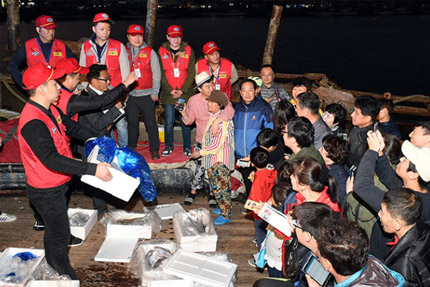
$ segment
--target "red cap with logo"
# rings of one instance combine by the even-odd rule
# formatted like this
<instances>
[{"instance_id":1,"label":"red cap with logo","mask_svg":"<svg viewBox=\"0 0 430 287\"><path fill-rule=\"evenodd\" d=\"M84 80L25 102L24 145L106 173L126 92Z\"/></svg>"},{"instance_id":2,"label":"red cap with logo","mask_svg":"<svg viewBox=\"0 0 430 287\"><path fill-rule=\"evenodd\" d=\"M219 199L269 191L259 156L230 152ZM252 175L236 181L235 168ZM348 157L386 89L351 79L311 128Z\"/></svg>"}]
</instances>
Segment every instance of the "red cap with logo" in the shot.
<instances>
[{"instance_id":1,"label":"red cap with logo","mask_svg":"<svg viewBox=\"0 0 430 287\"><path fill-rule=\"evenodd\" d=\"M54 67L57 69L60 69L65 71L65 74L70 74L74 73L83 74L88 74L89 72L89 68L84 67L80 66L76 59L74 58L66 58L57 63L58 64Z\"/></svg>"},{"instance_id":2,"label":"red cap with logo","mask_svg":"<svg viewBox=\"0 0 430 287\"><path fill-rule=\"evenodd\" d=\"M220 50L219 48L214 41L209 41L211 42L208 42L204 45L202 51L203 49L203 54L212 55L215 51L219 51Z\"/></svg>"},{"instance_id":3,"label":"red cap with logo","mask_svg":"<svg viewBox=\"0 0 430 287\"><path fill-rule=\"evenodd\" d=\"M58 26L56 25L53 18L51 16L45 15L41 15L36 19L35 24L36 27L39 27L47 29L53 29L60 26Z\"/></svg>"},{"instance_id":4,"label":"red cap with logo","mask_svg":"<svg viewBox=\"0 0 430 287\"><path fill-rule=\"evenodd\" d=\"M104 21L108 21L112 26L114 23L114 22L107 13L99 13L95 15L93 19L93 23L103 22Z\"/></svg>"},{"instance_id":5,"label":"red cap with logo","mask_svg":"<svg viewBox=\"0 0 430 287\"><path fill-rule=\"evenodd\" d=\"M23 76L23 80L24 89L31 90L35 89L49 80L54 80L62 77L66 72L62 69L51 68L41 63L40 64L30 67L24 72Z\"/></svg>"},{"instance_id":6,"label":"red cap with logo","mask_svg":"<svg viewBox=\"0 0 430 287\"><path fill-rule=\"evenodd\" d=\"M144 30L142 26L135 24L133 24L129 26L127 30L127 34L132 35L142 35L143 37L144 33Z\"/></svg>"},{"instance_id":7,"label":"red cap with logo","mask_svg":"<svg viewBox=\"0 0 430 287\"><path fill-rule=\"evenodd\" d=\"M168 36L173 38L178 37L183 38L183 34L182 27L178 25L170 25L167 30L167 34Z\"/></svg>"}]
</instances>

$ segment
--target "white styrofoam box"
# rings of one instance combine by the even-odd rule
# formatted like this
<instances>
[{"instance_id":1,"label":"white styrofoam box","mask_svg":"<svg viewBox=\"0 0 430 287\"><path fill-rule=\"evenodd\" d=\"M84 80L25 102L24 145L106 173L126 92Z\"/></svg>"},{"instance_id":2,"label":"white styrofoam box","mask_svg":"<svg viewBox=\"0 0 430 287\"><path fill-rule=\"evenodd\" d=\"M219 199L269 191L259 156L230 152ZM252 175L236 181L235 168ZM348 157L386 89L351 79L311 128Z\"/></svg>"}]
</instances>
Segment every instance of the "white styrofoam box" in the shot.
<instances>
[{"instance_id":1,"label":"white styrofoam box","mask_svg":"<svg viewBox=\"0 0 430 287\"><path fill-rule=\"evenodd\" d=\"M217 287L228 287L237 268L237 265L232 263L219 260L182 249L178 249L172 257L168 259L168 262L164 265L163 270L165 273L179 277L187 280L191 280L205 285Z\"/></svg>"},{"instance_id":2,"label":"white styrofoam box","mask_svg":"<svg viewBox=\"0 0 430 287\"><path fill-rule=\"evenodd\" d=\"M38 249L18 248L10 247L6 249L0 257L0 286L5 287L21 287L25 285L35 270L41 262L45 256L45 251L42 249ZM14 255L23 252L30 252L38 257L28 266L27 273L22 276L20 282L10 283L2 281L2 275L5 275L14 272L16 273L17 271L12 264L12 259Z\"/></svg>"},{"instance_id":3,"label":"white styrofoam box","mask_svg":"<svg viewBox=\"0 0 430 287\"><path fill-rule=\"evenodd\" d=\"M116 262L129 263L134 249L138 241L138 237L107 237L103 243L95 257L95 261L110 262Z\"/></svg>"},{"instance_id":4,"label":"white styrofoam box","mask_svg":"<svg viewBox=\"0 0 430 287\"><path fill-rule=\"evenodd\" d=\"M25 287L80 287L80 281L78 280L30 280Z\"/></svg>"},{"instance_id":5,"label":"white styrofoam box","mask_svg":"<svg viewBox=\"0 0 430 287\"><path fill-rule=\"evenodd\" d=\"M201 209L190 210L187 214L194 213L198 213L202 216L206 231L205 233L192 236L187 236L185 233L187 221L183 220L184 216L187 212L178 212L174 214L173 221L173 226L177 242L180 244L181 248L187 250L195 252L212 252L216 251L217 241L218 237L215 228L214 224L209 211L207 209L199 208ZM187 218L191 219L192 215Z\"/></svg>"},{"instance_id":6,"label":"white styrofoam box","mask_svg":"<svg viewBox=\"0 0 430 287\"><path fill-rule=\"evenodd\" d=\"M187 280L158 280L156 281L148 281L147 283L147 287L173 287L171 286L178 287L194 287L195 285L193 281Z\"/></svg>"},{"instance_id":7,"label":"white styrofoam box","mask_svg":"<svg viewBox=\"0 0 430 287\"><path fill-rule=\"evenodd\" d=\"M106 237L131 237L147 239L151 239L152 233L152 226L150 225L128 225L112 224L108 224L106 228Z\"/></svg>"},{"instance_id":8,"label":"white styrofoam box","mask_svg":"<svg viewBox=\"0 0 430 287\"><path fill-rule=\"evenodd\" d=\"M181 204L177 203L172 203L174 204L166 204L153 206L145 207L145 211L146 209L155 211L160 217L162 220L171 219L172 219L175 212L180 211L184 211L184 210Z\"/></svg>"},{"instance_id":9,"label":"white styrofoam box","mask_svg":"<svg viewBox=\"0 0 430 287\"><path fill-rule=\"evenodd\" d=\"M84 240L86 239L89 233L97 222L97 210L86 209L76 208L69 208L68 210L68 214L69 218L78 212L86 214L90 216L88 221L87 222L83 227L75 226L70 226L70 230L72 235L81 239Z\"/></svg>"},{"instance_id":10,"label":"white styrofoam box","mask_svg":"<svg viewBox=\"0 0 430 287\"><path fill-rule=\"evenodd\" d=\"M98 188L103 190L124 201L128 202L140 183L140 179L131 177L123 172L112 168L108 168L112 175L112 180L105 182L95 176L91 175L85 175L81 176L81 181ZM88 162L95 163L100 163L97 159L99 148L98 146L95 146L90 154L88 158Z\"/></svg>"}]
</instances>

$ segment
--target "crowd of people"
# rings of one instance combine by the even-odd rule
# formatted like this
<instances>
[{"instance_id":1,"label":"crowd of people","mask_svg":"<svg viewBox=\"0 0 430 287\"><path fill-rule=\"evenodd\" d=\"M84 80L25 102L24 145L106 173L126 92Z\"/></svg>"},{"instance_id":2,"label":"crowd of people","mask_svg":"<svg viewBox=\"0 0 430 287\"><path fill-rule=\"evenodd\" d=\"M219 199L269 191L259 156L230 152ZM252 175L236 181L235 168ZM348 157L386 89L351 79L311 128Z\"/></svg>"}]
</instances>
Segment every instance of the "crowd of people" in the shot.
<instances>
[{"instance_id":1,"label":"crowd of people","mask_svg":"<svg viewBox=\"0 0 430 287\"><path fill-rule=\"evenodd\" d=\"M36 19L37 37L26 42L12 57L9 67L15 81L29 92L29 100L22 112L18 129L21 154L27 178L27 193L35 212L35 229L45 229L44 244L48 263L61 274L77 277L69 263L67 248L72 239L68 225L66 195L72 175L92 174L107 182L111 177L107 163L93 164L73 159L75 154L82 154L82 145L88 138L96 136L118 136L118 145L136 149L139 132L139 119L142 114L148 136L152 160L170 156L174 150L173 127L177 115L181 124L184 154L197 163L190 189L184 201L185 205L192 205L205 180L209 183L208 204L218 216L213 222L217 225L227 224L232 220L231 185L242 184L244 191L238 200L270 204L286 215L293 234L287 235L270 225L253 210L256 237L257 253L248 263L257 268L269 268L269 277L258 280L254 286L430 286L430 193L430 121L419 122L405 141L391 118L395 106L390 100L378 101L369 95L356 98L351 116L353 128L345 130L347 110L341 103L333 103L324 108L309 79L301 77L294 81L291 96L275 81L275 69L270 65L261 66L260 77L250 77L239 82L240 102L232 105L232 85L239 81L238 74L232 62L220 56L220 47L211 40L202 47L202 57L197 59L191 46L183 40L184 35L180 25L168 26L166 40L156 52L145 43L143 27L135 24L128 26L126 45L109 37L114 23L107 13L99 13L93 18L92 37L82 45L79 60L62 41L55 39L55 24L52 17L44 15ZM165 148L161 153L155 114L155 102L160 100L164 108ZM102 214L108 210L103 195L93 190L94 207ZM316 262L331 275L322 281L307 268ZM257 265L255 258L265 251L266 266ZM88 86L83 88L80 82L80 74L87 74ZM191 126L195 122L197 139L191 144ZM25 63L28 67L22 77L20 69Z\"/></svg>"}]
</instances>

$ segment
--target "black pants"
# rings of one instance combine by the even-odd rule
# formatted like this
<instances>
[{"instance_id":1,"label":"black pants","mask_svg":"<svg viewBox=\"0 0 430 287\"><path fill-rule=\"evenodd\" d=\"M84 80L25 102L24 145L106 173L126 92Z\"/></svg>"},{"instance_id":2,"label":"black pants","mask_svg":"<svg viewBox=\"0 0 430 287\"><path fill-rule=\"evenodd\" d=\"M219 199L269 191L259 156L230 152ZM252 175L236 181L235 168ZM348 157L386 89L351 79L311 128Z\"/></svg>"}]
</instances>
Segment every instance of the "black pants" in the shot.
<instances>
[{"instance_id":1,"label":"black pants","mask_svg":"<svg viewBox=\"0 0 430 287\"><path fill-rule=\"evenodd\" d=\"M158 127L156 122L155 113L155 104L152 100L150 95L146 96L136 97L130 96L126 108L126 115L128 123L128 145L133 148L137 147L137 143L139 134L139 123L140 115L142 112L144 124L147 131L149 140L150 150L159 150L160 143L159 142Z\"/></svg>"},{"instance_id":2,"label":"black pants","mask_svg":"<svg viewBox=\"0 0 430 287\"><path fill-rule=\"evenodd\" d=\"M66 194L68 190L68 184L65 184L58 187L58 189L51 189L48 191L42 189L37 191L31 190L27 190L27 195L34 206L42 218L45 224L44 243L45 254L47 263L57 271L60 275L65 274L69 275L74 280L78 279L76 274L70 265L68 254L68 244L70 240L70 229L67 211L67 203Z\"/></svg>"}]
</instances>

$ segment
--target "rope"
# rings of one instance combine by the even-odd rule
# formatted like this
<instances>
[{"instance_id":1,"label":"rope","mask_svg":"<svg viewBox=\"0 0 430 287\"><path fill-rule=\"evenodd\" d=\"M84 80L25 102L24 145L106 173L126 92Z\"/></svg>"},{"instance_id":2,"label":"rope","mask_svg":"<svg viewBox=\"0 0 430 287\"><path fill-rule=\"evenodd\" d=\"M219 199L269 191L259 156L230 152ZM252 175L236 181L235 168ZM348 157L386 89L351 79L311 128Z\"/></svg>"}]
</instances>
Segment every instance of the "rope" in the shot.
<instances>
[{"instance_id":1,"label":"rope","mask_svg":"<svg viewBox=\"0 0 430 287\"><path fill-rule=\"evenodd\" d=\"M28 101L22 97L22 96L12 89L10 85L7 82L5 77L1 77L2 82L11 94L15 97L20 101L25 104Z\"/></svg>"}]
</instances>

